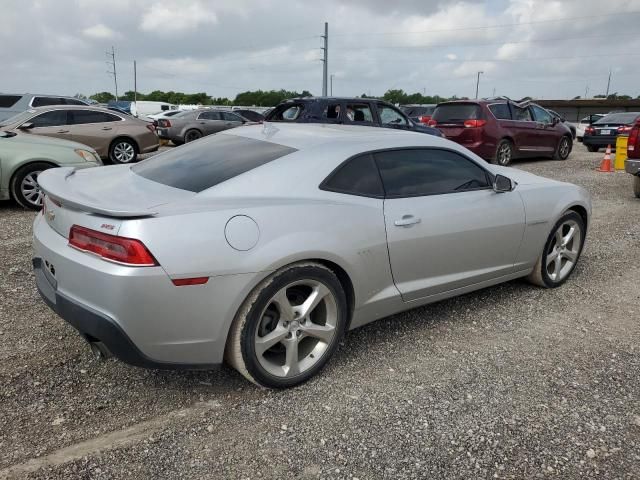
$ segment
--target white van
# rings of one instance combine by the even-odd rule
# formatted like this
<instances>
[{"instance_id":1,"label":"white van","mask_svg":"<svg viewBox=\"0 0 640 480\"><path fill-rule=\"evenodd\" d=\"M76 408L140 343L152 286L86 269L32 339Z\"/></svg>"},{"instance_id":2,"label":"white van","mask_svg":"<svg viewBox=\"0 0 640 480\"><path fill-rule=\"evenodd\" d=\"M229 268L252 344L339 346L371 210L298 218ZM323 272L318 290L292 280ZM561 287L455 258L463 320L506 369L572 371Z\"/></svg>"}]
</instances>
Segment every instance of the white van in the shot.
<instances>
[{"instance_id":1,"label":"white van","mask_svg":"<svg viewBox=\"0 0 640 480\"><path fill-rule=\"evenodd\" d=\"M131 102L131 111L132 115L142 118L152 114L155 114L161 112L173 110L177 110L178 106L166 102L152 101L138 101L136 102Z\"/></svg>"}]
</instances>

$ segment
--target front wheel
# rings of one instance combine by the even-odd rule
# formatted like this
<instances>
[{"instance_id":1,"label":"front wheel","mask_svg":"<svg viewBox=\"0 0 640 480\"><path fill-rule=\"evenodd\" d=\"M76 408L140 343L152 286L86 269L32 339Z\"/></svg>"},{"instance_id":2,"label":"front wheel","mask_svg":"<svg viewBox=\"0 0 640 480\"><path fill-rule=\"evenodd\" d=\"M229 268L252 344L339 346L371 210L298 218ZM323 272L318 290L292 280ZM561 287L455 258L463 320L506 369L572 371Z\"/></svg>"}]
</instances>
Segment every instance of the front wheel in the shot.
<instances>
[{"instance_id":1,"label":"front wheel","mask_svg":"<svg viewBox=\"0 0 640 480\"><path fill-rule=\"evenodd\" d=\"M260 386L271 388L287 388L303 383L321 370L331 357L344 333L347 320L347 306L345 294L337 277L331 270L317 263L306 262L288 266L265 279L251 294L240 309L231 327L225 353L226 362L240 372L244 377Z\"/></svg>"},{"instance_id":2,"label":"front wheel","mask_svg":"<svg viewBox=\"0 0 640 480\"><path fill-rule=\"evenodd\" d=\"M527 278L536 285L546 288L554 288L559 286L567 280L575 268L581 253L585 238L585 226L582 217L573 211L568 211L560 218L551 231L540 256L532 272Z\"/></svg>"},{"instance_id":3,"label":"front wheel","mask_svg":"<svg viewBox=\"0 0 640 480\"><path fill-rule=\"evenodd\" d=\"M13 199L22 207L35 210L39 210L42 206L44 194L37 181L38 175L43 171L53 166L43 162L35 162L24 166L15 173L10 184L10 193Z\"/></svg>"},{"instance_id":4,"label":"front wheel","mask_svg":"<svg viewBox=\"0 0 640 480\"><path fill-rule=\"evenodd\" d=\"M509 140L503 139L499 143L496 149L496 153L492 163L494 163L502 166L506 166L510 164L512 159L513 153L513 144Z\"/></svg>"},{"instance_id":5,"label":"front wheel","mask_svg":"<svg viewBox=\"0 0 640 480\"><path fill-rule=\"evenodd\" d=\"M633 187L634 195L638 198L640 198L640 176L634 176L633 179Z\"/></svg>"},{"instance_id":6,"label":"front wheel","mask_svg":"<svg viewBox=\"0 0 640 480\"><path fill-rule=\"evenodd\" d=\"M118 139L112 143L109 152L109 158L113 164L123 164L134 163L137 158L137 149L135 144L131 140L125 139Z\"/></svg>"},{"instance_id":7,"label":"front wheel","mask_svg":"<svg viewBox=\"0 0 640 480\"><path fill-rule=\"evenodd\" d=\"M566 160L568 157L572 149L572 140L567 136L563 136L560 140L557 147L553 157L556 160Z\"/></svg>"}]
</instances>

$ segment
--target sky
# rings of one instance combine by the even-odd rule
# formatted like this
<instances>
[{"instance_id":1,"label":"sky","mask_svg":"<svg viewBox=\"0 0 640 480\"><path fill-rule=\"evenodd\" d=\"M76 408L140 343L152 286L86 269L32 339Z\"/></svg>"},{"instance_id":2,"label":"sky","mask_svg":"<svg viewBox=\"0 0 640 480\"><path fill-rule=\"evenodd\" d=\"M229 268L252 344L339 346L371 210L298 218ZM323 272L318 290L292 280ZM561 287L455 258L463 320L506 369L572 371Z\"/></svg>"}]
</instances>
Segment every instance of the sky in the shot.
<instances>
[{"instance_id":1,"label":"sky","mask_svg":"<svg viewBox=\"0 0 640 480\"><path fill-rule=\"evenodd\" d=\"M333 95L379 95L391 88L442 96L475 96L477 74L480 70L479 97L498 95L558 99L604 94L611 70L610 92L640 96L640 0L491 0L349 0L0 0L0 93L92 94L99 91L114 91L113 76L109 76L106 52L115 49L119 93L134 89L133 60L137 61L138 91L170 90L232 98L241 91L261 89L307 90L319 96L322 85L322 36L325 21L329 23L328 71L333 75Z\"/></svg>"}]
</instances>

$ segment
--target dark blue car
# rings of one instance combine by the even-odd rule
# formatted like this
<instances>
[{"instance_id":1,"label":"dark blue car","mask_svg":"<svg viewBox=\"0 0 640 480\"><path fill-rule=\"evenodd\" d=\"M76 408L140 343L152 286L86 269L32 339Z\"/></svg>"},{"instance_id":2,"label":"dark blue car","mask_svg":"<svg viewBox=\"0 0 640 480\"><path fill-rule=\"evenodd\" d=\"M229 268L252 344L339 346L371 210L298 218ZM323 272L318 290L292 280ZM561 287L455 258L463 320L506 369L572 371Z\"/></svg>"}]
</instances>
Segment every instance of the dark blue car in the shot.
<instances>
[{"instance_id":1,"label":"dark blue car","mask_svg":"<svg viewBox=\"0 0 640 480\"><path fill-rule=\"evenodd\" d=\"M443 136L441 132L436 128L421 125L413 121L399 109L392 105L379 99L367 98L313 97L305 97L286 100L280 103L269 112L265 118L264 122L319 123L327 123L351 125L359 125L407 130L439 136Z\"/></svg>"}]
</instances>

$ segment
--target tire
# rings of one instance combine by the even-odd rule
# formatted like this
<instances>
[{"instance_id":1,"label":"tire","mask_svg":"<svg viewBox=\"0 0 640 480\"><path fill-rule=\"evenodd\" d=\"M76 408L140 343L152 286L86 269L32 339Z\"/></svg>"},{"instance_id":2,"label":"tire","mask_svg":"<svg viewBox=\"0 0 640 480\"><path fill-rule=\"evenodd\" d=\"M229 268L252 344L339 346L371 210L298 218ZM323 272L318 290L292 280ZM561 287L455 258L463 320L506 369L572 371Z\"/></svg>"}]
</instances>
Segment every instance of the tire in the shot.
<instances>
[{"instance_id":1,"label":"tire","mask_svg":"<svg viewBox=\"0 0 640 480\"><path fill-rule=\"evenodd\" d=\"M564 135L560 140L554 153L553 158L555 160L563 160L563 161L567 159L572 150L573 142L571 137Z\"/></svg>"},{"instance_id":2,"label":"tire","mask_svg":"<svg viewBox=\"0 0 640 480\"><path fill-rule=\"evenodd\" d=\"M505 138L498 143L494 157L491 163L497 164L502 166L506 166L510 164L513 157L513 143Z\"/></svg>"},{"instance_id":3,"label":"tire","mask_svg":"<svg viewBox=\"0 0 640 480\"><path fill-rule=\"evenodd\" d=\"M640 176L634 176L633 179L633 189L635 197L640 198Z\"/></svg>"},{"instance_id":4,"label":"tire","mask_svg":"<svg viewBox=\"0 0 640 480\"><path fill-rule=\"evenodd\" d=\"M527 278L531 283L544 288L556 288L563 284L570 276L578 262L584 243L586 231L582 217L574 211L567 211L556 223L551 231L533 270ZM571 228L575 229L573 235L564 246L564 248L558 249L558 245L562 246L562 241L566 239ZM554 270L550 275L549 271L550 268Z\"/></svg>"},{"instance_id":5,"label":"tire","mask_svg":"<svg viewBox=\"0 0 640 480\"><path fill-rule=\"evenodd\" d=\"M137 159L138 152L136 144L132 140L125 138L119 138L113 141L109 149L109 159L114 164L127 164L134 163Z\"/></svg>"},{"instance_id":6,"label":"tire","mask_svg":"<svg viewBox=\"0 0 640 480\"><path fill-rule=\"evenodd\" d=\"M199 130L195 129L191 129L186 132L185 133L184 138L184 142L186 143L200 139L203 135L202 134Z\"/></svg>"},{"instance_id":7,"label":"tire","mask_svg":"<svg viewBox=\"0 0 640 480\"><path fill-rule=\"evenodd\" d=\"M591 152L598 152L599 148L598 146L588 145L586 145L588 151Z\"/></svg>"},{"instance_id":8,"label":"tire","mask_svg":"<svg viewBox=\"0 0 640 480\"><path fill-rule=\"evenodd\" d=\"M43 162L34 162L21 167L13 176L10 183L10 195L21 207L34 210L40 210L42 205L42 199L45 195L40 189L37 183L37 178L38 174L45 170L53 167L53 165Z\"/></svg>"},{"instance_id":9,"label":"tire","mask_svg":"<svg viewBox=\"0 0 640 480\"><path fill-rule=\"evenodd\" d=\"M335 274L323 265L310 262L302 262L285 267L269 276L256 287L240 308L230 329L225 352L225 361L250 381L260 386L270 388L288 388L305 382L321 370L333 354L344 334L347 322L347 303L344 291ZM320 300L306 312L302 309L306 301L316 292L324 293ZM263 339L271 335L268 343L261 345Z\"/></svg>"},{"instance_id":10,"label":"tire","mask_svg":"<svg viewBox=\"0 0 640 480\"><path fill-rule=\"evenodd\" d=\"M184 144L184 141L176 140L171 140L171 144L172 143L176 146L180 146Z\"/></svg>"}]
</instances>

